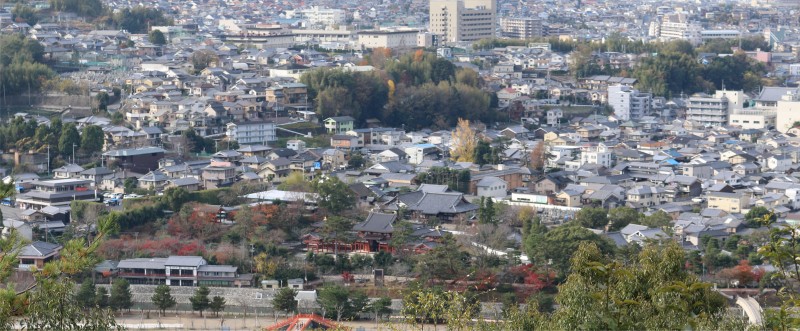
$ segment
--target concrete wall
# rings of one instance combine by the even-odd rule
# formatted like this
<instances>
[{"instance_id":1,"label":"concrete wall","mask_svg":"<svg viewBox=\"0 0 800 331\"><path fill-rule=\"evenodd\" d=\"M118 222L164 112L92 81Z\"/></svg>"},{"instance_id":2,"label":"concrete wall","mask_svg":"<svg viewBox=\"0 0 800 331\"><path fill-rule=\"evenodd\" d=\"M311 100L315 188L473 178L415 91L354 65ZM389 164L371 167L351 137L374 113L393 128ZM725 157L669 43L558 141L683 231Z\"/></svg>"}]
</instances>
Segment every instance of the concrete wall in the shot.
<instances>
[{"instance_id":1,"label":"concrete wall","mask_svg":"<svg viewBox=\"0 0 800 331\"><path fill-rule=\"evenodd\" d=\"M248 307L271 308L274 291L254 288L225 288L209 287L210 292L209 297L220 296L226 300L226 306L243 306ZM151 303L151 299L157 286L153 285L130 285L134 303ZM176 300L179 305L184 304L190 304L189 298L192 297L197 287L184 287L170 286L170 293ZM99 287L106 287L110 294L111 289L109 285L96 285Z\"/></svg>"}]
</instances>

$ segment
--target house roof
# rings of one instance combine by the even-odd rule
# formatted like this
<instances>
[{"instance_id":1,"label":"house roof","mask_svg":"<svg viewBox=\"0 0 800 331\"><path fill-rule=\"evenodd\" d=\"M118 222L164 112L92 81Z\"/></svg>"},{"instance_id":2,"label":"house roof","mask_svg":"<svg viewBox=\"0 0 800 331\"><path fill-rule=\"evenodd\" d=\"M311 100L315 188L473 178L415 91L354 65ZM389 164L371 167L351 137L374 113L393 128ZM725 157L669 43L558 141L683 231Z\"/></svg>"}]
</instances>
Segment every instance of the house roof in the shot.
<instances>
[{"instance_id":1,"label":"house roof","mask_svg":"<svg viewBox=\"0 0 800 331\"><path fill-rule=\"evenodd\" d=\"M59 251L62 247L61 245L45 242L37 241L25 246L21 250L18 255L20 257L44 257L49 256Z\"/></svg>"},{"instance_id":2,"label":"house roof","mask_svg":"<svg viewBox=\"0 0 800 331\"><path fill-rule=\"evenodd\" d=\"M191 266L195 267L206 264L206 261L202 257L198 256L171 256L166 259L164 266Z\"/></svg>"},{"instance_id":3,"label":"house roof","mask_svg":"<svg viewBox=\"0 0 800 331\"><path fill-rule=\"evenodd\" d=\"M113 171L109 170L108 168L102 167L96 167L94 168L88 169L81 172L79 173L82 175L91 175L95 176L102 175L113 174Z\"/></svg>"}]
</instances>

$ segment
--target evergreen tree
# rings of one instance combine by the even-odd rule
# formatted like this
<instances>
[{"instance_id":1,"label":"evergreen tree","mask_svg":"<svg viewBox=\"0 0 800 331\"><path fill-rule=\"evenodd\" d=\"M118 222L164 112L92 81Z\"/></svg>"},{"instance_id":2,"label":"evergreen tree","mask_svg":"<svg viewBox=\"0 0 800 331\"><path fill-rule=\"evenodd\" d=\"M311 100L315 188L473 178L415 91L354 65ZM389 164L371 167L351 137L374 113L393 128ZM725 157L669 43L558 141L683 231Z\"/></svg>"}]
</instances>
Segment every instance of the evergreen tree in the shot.
<instances>
[{"instance_id":1,"label":"evergreen tree","mask_svg":"<svg viewBox=\"0 0 800 331\"><path fill-rule=\"evenodd\" d=\"M129 309L133 306L132 298L132 294L130 290L130 284L126 279L122 278L117 278L112 285L110 300L110 304L111 308L117 311L124 309Z\"/></svg>"},{"instance_id":2,"label":"evergreen tree","mask_svg":"<svg viewBox=\"0 0 800 331\"><path fill-rule=\"evenodd\" d=\"M193 311L199 311L201 316L203 316L203 311L209 308L210 304L209 295L210 291L207 287L203 285L198 288L195 292L193 296L189 299L191 303Z\"/></svg>"},{"instance_id":3,"label":"evergreen tree","mask_svg":"<svg viewBox=\"0 0 800 331\"><path fill-rule=\"evenodd\" d=\"M93 125L89 125L84 127L81 135L81 141L80 143L81 149L84 153L91 154L96 153L102 151L104 143L104 134L102 130L99 126Z\"/></svg>"},{"instance_id":4,"label":"evergreen tree","mask_svg":"<svg viewBox=\"0 0 800 331\"><path fill-rule=\"evenodd\" d=\"M62 156L66 156L73 157L73 147L77 150L80 146L80 135L76 127L73 123L68 123L63 126L60 137L58 141L58 148Z\"/></svg>"},{"instance_id":5,"label":"evergreen tree","mask_svg":"<svg viewBox=\"0 0 800 331\"><path fill-rule=\"evenodd\" d=\"M148 37L149 41L155 45L163 45L167 43L166 39L163 33L159 30L154 30L150 32Z\"/></svg>"},{"instance_id":6,"label":"evergreen tree","mask_svg":"<svg viewBox=\"0 0 800 331\"><path fill-rule=\"evenodd\" d=\"M106 288L104 287L98 287L95 296L95 305L100 308L104 308L109 307L109 301L108 292Z\"/></svg>"},{"instance_id":7,"label":"evergreen tree","mask_svg":"<svg viewBox=\"0 0 800 331\"><path fill-rule=\"evenodd\" d=\"M272 304L274 309L288 313L296 312L297 306L297 301L294 299L297 293L293 288L284 287L277 291L277 292L273 298Z\"/></svg>"},{"instance_id":8,"label":"evergreen tree","mask_svg":"<svg viewBox=\"0 0 800 331\"><path fill-rule=\"evenodd\" d=\"M151 300L155 306L159 309L162 316L164 315L166 310L175 306L176 302L175 298L171 296L170 289L168 285L162 284L155 289L155 293L151 298Z\"/></svg>"},{"instance_id":9,"label":"evergreen tree","mask_svg":"<svg viewBox=\"0 0 800 331\"><path fill-rule=\"evenodd\" d=\"M97 290L93 281L87 280L82 283L81 286L75 296L75 298L79 305L83 307L88 308L96 306L96 294L95 296Z\"/></svg>"},{"instance_id":10,"label":"evergreen tree","mask_svg":"<svg viewBox=\"0 0 800 331\"><path fill-rule=\"evenodd\" d=\"M226 303L225 299L219 296L214 296L209 304L209 309L214 312L215 316L219 316L219 312L223 311L225 308Z\"/></svg>"}]
</instances>

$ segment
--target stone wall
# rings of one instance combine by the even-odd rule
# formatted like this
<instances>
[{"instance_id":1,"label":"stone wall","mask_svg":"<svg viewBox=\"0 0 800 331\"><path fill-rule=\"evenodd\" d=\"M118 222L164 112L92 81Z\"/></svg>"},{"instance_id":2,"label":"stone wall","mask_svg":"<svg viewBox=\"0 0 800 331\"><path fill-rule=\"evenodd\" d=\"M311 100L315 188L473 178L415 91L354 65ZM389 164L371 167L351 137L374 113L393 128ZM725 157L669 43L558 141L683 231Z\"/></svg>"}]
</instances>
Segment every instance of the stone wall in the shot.
<instances>
[{"instance_id":1,"label":"stone wall","mask_svg":"<svg viewBox=\"0 0 800 331\"><path fill-rule=\"evenodd\" d=\"M209 297L220 296L226 300L226 306L236 306L266 308L271 308L274 291L255 288L233 288L209 287L210 292ZM156 287L155 285L130 285L134 303L150 303ZM170 286L170 293L176 300L178 304L190 304L189 298L192 297L197 287L186 287ZM96 285L99 287L103 286L111 290L109 285Z\"/></svg>"}]
</instances>

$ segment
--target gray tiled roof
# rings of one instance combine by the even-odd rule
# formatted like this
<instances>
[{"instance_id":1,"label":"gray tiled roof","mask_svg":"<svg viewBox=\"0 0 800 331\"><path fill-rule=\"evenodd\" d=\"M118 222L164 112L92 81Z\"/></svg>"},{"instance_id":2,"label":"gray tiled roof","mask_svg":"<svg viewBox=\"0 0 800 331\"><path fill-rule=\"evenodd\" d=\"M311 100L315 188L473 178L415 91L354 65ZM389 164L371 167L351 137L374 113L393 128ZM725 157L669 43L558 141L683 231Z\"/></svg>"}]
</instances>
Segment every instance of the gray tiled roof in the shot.
<instances>
[{"instance_id":1,"label":"gray tiled roof","mask_svg":"<svg viewBox=\"0 0 800 331\"><path fill-rule=\"evenodd\" d=\"M165 265L170 266L188 266L195 267L206 264L206 261L202 257L198 256L171 256L165 261Z\"/></svg>"},{"instance_id":2,"label":"gray tiled roof","mask_svg":"<svg viewBox=\"0 0 800 331\"><path fill-rule=\"evenodd\" d=\"M393 223L397 216L394 214L387 214L381 213L371 212L365 221L357 224L353 228L354 231L359 231L379 233L393 233Z\"/></svg>"}]
</instances>

